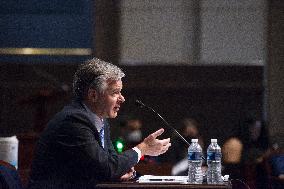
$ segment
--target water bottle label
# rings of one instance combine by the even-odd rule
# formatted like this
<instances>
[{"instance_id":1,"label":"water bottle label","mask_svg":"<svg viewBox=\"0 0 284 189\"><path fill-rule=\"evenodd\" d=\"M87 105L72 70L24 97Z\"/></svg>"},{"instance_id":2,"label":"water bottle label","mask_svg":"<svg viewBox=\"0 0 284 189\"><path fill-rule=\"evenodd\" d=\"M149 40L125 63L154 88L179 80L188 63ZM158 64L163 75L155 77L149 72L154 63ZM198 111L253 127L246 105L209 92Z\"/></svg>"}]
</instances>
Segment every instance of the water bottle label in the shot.
<instances>
[{"instance_id":1,"label":"water bottle label","mask_svg":"<svg viewBox=\"0 0 284 189\"><path fill-rule=\"evenodd\" d=\"M211 152L207 152L207 160L214 160L212 161L217 160L221 160L221 153Z\"/></svg>"},{"instance_id":2,"label":"water bottle label","mask_svg":"<svg viewBox=\"0 0 284 189\"><path fill-rule=\"evenodd\" d=\"M189 152L188 155L188 160L202 160L202 153L200 152Z\"/></svg>"}]
</instances>

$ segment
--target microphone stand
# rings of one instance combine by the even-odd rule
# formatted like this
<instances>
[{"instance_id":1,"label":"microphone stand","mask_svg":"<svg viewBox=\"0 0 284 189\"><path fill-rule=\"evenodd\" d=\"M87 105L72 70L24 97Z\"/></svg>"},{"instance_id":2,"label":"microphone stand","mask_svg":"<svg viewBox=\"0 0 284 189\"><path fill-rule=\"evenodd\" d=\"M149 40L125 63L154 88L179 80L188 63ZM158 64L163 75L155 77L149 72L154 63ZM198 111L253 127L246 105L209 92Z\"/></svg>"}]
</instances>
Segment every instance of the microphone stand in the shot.
<instances>
[{"instance_id":1,"label":"microphone stand","mask_svg":"<svg viewBox=\"0 0 284 189\"><path fill-rule=\"evenodd\" d=\"M142 102L140 100L136 100L135 102L137 106L138 105L140 108L144 108L144 107L150 110L154 113L164 122L167 127L175 131L173 132L179 137L189 146L190 146L190 145L186 139L173 127L157 112L152 108L151 107L146 105ZM204 160L206 160L204 156L203 155L200 157Z\"/></svg>"},{"instance_id":2,"label":"microphone stand","mask_svg":"<svg viewBox=\"0 0 284 189\"><path fill-rule=\"evenodd\" d=\"M190 146L190 145L186 139L173 127L157 112L152 108L146 105L139 100L135 100L137 101L135 102L138 106L142 108L145 107L150 110L155 114L164 122L167 127L173 130L175 134L179 137L189 146Z\"/></svg>"}]
</instances>

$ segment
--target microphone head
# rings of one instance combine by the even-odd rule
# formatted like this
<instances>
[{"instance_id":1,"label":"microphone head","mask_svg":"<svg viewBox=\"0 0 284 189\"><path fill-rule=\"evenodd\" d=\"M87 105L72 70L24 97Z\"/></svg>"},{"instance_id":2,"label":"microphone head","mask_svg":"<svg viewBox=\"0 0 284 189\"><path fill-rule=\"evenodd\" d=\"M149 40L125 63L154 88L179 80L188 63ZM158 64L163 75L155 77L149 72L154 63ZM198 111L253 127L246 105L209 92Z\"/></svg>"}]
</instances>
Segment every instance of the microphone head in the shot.
<instances>
[{"instance_id":1,"label":"microphone head","mask_svg":"<svg viewBox=\"0 0 284 189\"><path fill-rule=\"evenodd\" d=\"M146 107L146 105L142 102L140 100L136 100L135 103L137 106L141 108Z\"/></svg>"}]
</instances>

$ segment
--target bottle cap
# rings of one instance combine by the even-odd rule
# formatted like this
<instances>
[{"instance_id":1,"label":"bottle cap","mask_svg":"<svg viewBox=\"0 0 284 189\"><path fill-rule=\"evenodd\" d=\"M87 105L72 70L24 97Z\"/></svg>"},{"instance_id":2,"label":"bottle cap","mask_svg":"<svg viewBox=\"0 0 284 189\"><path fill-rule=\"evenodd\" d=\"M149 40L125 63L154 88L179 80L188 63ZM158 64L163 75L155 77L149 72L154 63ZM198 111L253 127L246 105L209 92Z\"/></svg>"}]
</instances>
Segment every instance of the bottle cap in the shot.
<instances>
[{"instance_id":1,"label":"bottle cap","mask_svg":"<svg viewBox=\"0 0 284 189\"><path fill-rule=\"evenodd\" d=\"M216 143L217 143L217 139L211 139L211 143L215 142Z\"/></svg>"},{"instance_id":2,"label":"bottle cap","mask_svg":"<svg viewBox=\"0 0 284 189\"><path fill-rule=\"evenodd\" d=\"M198 142L198 139L191 139L191 142Z\"/></svg>"}]
</instances>

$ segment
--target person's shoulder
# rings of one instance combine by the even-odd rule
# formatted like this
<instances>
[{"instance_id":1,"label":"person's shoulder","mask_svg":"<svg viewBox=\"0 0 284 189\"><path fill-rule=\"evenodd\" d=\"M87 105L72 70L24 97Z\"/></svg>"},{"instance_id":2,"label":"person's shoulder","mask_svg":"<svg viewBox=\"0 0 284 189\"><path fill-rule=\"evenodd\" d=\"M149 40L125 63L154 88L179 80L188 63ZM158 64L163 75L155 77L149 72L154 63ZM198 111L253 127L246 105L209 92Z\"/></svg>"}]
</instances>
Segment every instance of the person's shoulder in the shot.
<instances>
[{"instance_id":1,"label":"person's shoulder","mask_svg":"<svg viewBox=\"0 0 284 189\"><path fill-rule=\"evenodd\" d=\"M84 123L86 124L90 122L90 120L86 111L83 106L79 105L81 104L76 104L72 103L67 105L59 112L49 121L48 125L55 125L59 126L60 125L64 125L64 123ZM68 124L71 125L73 124Z\"/></svg>"}]
</instances>

